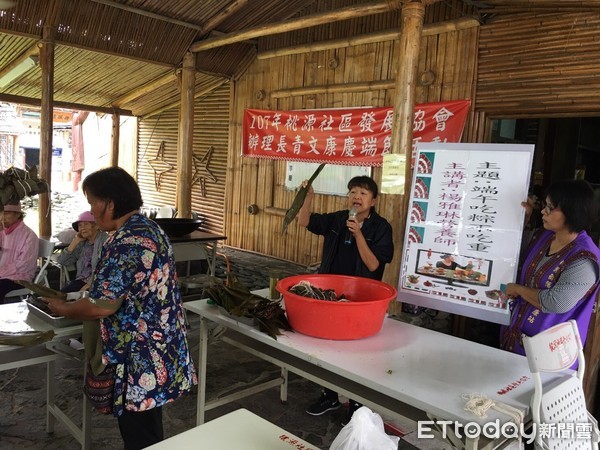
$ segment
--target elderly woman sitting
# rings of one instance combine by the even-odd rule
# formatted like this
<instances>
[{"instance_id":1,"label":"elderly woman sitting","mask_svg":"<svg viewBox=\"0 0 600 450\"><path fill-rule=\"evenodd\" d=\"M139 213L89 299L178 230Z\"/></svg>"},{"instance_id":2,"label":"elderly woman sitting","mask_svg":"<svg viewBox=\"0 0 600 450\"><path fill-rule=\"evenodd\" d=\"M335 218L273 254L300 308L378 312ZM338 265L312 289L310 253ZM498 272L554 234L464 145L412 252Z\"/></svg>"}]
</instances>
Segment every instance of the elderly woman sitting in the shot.
<instances>
[{"instance_id":1,"label":"elderly woman sitting","mask_svg":"<svg viewBox=\"0 0 600 450\"><path fill-rule=\"evenodd\" d=\"M81 290L87 290L103 244L108 237L107 233L99 229L91 212L87 211L80 214L77 221L72 224L77 233L67 248L65 248L57 258L57 262L65 266L76 264L76 277L60 290L64 292L75 292Z\"/></svg>"},{"instance_id":2,"label":"elderly woman sitting","mask_svg":"<svg viewBox=\"0 0 600 450\"><path fill-rule=\"evenodd\" d=\"M0 213L3 209L2 220L2 225L0 233L0 303L4 302L5 295L11 291L23 288L14 280L21 280L32 281L35 275L37 264L39 241L37 236L23 221L23 214L20 204L8 204L3 207L0 203Z\"/></svg>"}]
</instances>

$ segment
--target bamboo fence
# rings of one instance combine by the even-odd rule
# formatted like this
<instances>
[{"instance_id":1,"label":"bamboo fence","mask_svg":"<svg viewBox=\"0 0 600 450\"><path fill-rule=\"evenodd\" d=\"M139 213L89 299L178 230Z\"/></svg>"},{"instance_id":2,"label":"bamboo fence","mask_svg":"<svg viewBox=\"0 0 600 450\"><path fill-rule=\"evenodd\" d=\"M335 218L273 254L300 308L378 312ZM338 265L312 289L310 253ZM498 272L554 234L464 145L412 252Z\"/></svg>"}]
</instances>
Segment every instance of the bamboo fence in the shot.
<instances>
[{"instance_id":1,"label":"bamboo fence","mask_svg":"<svg viewBox=\"0 0 600 450\"><path fill-rule=\"evenodd\" d=\"M192 165L192 182L195 175L203 174L204 190L199 179L192 186L191 209L205 218L204 229L219 233L224 232L225 191L228 177L227 168L227 157L229 145L229 106L230 84L223 84L208 95L196 99L194 105L194 121L193 154L200 172L196 173L196 166ZM179 110L174 108L139 121L138 171L137 177L143 196L145 206L175 205L177 181L177 154ZM148 160L155 159L163 141L164 145L163 158L165 162L164 169L171 165L172 169L162 175L160 185L156 187L156 175ZM216 177L217 181L212 181L208 173L202 171L200 161L211 145L214 150L208 166L211 173Z\"/></svg>"},{"instance_id":2,"label":"bamboo fence","mask_svg":"<svg viewBox=\"0 0 600 450\"><path fill-rule=\"evenodd\" d=\"M600 113L600 55L598 47L600 36L600 13L579 12L566 14L547 13L519 14L481 27L476 109L486 111L490 116L498 117L510 115L514 117L540 117L562 115L585 115Z\"/></svg>"}]
</instances>

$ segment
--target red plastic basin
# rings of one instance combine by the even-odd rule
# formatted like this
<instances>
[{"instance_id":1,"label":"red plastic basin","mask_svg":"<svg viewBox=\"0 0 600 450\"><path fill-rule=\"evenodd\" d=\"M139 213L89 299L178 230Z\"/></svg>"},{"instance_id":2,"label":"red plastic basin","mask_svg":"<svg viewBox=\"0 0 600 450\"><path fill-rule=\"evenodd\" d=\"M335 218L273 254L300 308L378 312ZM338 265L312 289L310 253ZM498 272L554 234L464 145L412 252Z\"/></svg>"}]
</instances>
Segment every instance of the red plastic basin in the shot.
<instances>
[{"instance_id":1,"label":"red plastic basin","mask_svg":"<svg viewBox=\"0 0 600 450\"><path fill-rule=\"evenodd\" d=\"M276 288L283 296L288 320L293 329L307 335L320 338L336 340L349 340L365 338L376 334L381 330L387 309L390 301L396 298L397 293L395 288L385 283L371 279L351 276L320 274L307 274L288 277L279 281ZM338 297L343 293L350 302L342 302L313 299L290 293L288 289L302 281L308 281L311 285L323 289L334 289Z\"/></svg>"}]
</instances>

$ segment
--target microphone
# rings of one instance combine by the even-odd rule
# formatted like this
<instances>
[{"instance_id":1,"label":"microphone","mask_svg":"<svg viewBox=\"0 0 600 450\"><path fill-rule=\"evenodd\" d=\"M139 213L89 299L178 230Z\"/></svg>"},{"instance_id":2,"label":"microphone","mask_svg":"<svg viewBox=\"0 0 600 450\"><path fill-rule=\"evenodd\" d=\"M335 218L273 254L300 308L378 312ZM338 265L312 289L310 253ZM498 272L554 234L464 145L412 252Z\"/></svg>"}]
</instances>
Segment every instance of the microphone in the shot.
<instances>
[{"instance_id":1,"label":"microphone","mask_svg":"<svg viewBox=\"0 0 600 450\"><path fill-rule=\"evenodd\" d=\"M345 244L349 245L353 242L352 241L353 236L350 230L348 230L344 242ZM357 211L355 207L352 207L349 211L349 213L348 220L355 219L357 215Z\"/></svg>"}]
</instances>

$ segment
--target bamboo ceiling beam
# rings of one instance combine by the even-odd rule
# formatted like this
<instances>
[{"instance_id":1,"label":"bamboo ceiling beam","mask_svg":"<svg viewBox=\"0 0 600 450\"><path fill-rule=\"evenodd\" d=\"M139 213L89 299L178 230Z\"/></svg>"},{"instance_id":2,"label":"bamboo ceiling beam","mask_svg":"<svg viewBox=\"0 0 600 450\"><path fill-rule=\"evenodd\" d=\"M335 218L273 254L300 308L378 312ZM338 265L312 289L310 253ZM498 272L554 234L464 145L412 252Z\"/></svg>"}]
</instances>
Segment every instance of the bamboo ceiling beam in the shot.
<instances>
[{"instance_id":1,"label":"bamboo ceiling beam","mask_svg":"<svg viewBox=\"0 0 600 450\"><path fill-rule=\"evenodd\" d=\"M588 6L582 5L578 6L574 5L569 6L567 5L543 6L521 6L517 5L505 6L498 6L482 8L478 11L482 14L504 14L527 13L535 14L536 13L566 13L597 12L597 9L600 5L596 4L595 6Z\"/></svg>"},{"instance_id":2,"label":"bamboo ceiling beam","mask_svg":"<svg viewBox=\"0 0 600 450\"><path fill-rule=\"evenodd\" d=\"M103 50L87 45L79 45L71 42L54 39L55 45L57 45L90 51L96 53L119 57L159 66L174 68L172 64L146 58L137 57L113 51ZM39 35L28 33L18 33L11 29L0 27L0 33L5 33L5 34L34 39L39 39Z\"/></svg>"},{"instance_id":3,"label":"bamboo ceiling beam","mask_svg":"<svg viewBox=\"0 0 600 450\"><path fill-rule=\"evenodd\" d=\"M1 78L24 61L31 56L39 56L39 48L37 43L31 46L27 49L20 55L12 61L0 71L0 78Z\"/></svg>"},{"instance_id":4,"label":"bamboo ceiling beam","mask_svg":"<svg viewBox=\"0 0 600 450\"><path fill-rule=\"evenodd\" d=\"M214 83L212 83L203 89L201 90L196 90L194 94L194 100L216 89L229 80L225 78L223 78ZM141 119L146 119L161 113L162 112L180 106L180 100L171 103L163 106L155 110L141 114Z\"/></svg>"},{"instance_id":5,"label":"bamboo ceiling beam","mask_svg":"<svg viewBox=\"0 0 600 450\"><path fill-rule=\"evenodd\" d=\"M400 39L400 31L396 29L391 29L372 33L325 41L311 43L295 46L276 49L259 53L257 59L267 59L280 56L313 52L334 49L345 48L353 46L396 40ZM430 24L423 26L423 36L429 36L476 27L480 25L479 20L474 17L464 17L455 20Z\"/></svg>"},{"instance_id":6,"label":"bamboo ceiling beam","mask_svg":"<svg viewBox=\"0 0 600 450\"><path fill-rule=\"evenodd\" d=\"M115 1L107 0L90 0L93 2L105 5L111 7L123 10L139 15L151 18L165 22L196 30L200 32L205 32L204 27L194 24L171 18L157 14L144 10L119 3Z\"/></svg>"},{"instance_id":7,"label":"bamboo ceiling beam","mask_svg":"<svg viewBox=\"0 0 600 450\"><path fill-rule=\"evenodd\" d=\"M248 3L248 0L235 0L221 12L202 25L199 25L160 15L141 9L133 7L110 0L91 0L91 1L111 7L127 11L135 14L184 27L196 30L200 33L208 33L230 16L236 12Z\"/></svg>"},{"instance_id":8,"label":"bamboo ceiling beam","mask_svg":"<svg viewBox=\"0 0 600 450\"><path fill-rule=\"evenodd\" d=\"M395 88L395 80L382 80L378 81L346 83L316 86L309 86L296 88L282 89L271 92L271 98L282 98L305 95L319 94L323 94L355 92L367 92L371 91L391 89Z\"/></svg>"},{"instance_id":9,"label":"bamboo ceiling beam","mask_svg":"<svg viewBox=\"0 0 600 450\"><path fill-rule=\"evenodd\" d=\"M353 6L311 15L298 18L269 24L249 29L233 32L221 37L215 37L193 43L190 47L190 51L195 52L199 52L232 44L247 40L265 36L288 32L329 23L388 12L393 8L389 0L386 0L378 2Z\"/></svg>"},{"instance_id":10,"label":"bamboo ceiling beam","mask_svg":"<svg viewBox=\"0 0 600 450\"><path fill-rule=\"evenodd\" d=\"M528 7L534 7L538 6L547 7L572 6L591 7L596 7L600 6L600 0L553 0L555 1L547 0L494 0L493 4L501 6L512 6L513 8Z\"/></svg>"},{"instance_id":11,"label":"bamboo ceiling beam","mask_svg":"<svg viewBox=\"0 0 600 450\"><path fill-rule=\"evenodd\" d=\"M125 104L148 93L153 91L162 86L176 80L176 70L172 70L164 75L154 80L131 92L120 97L112 102L112 105L116 107L120 107Z\"/></svg>"},{"instance_id":12,"label":"bamboo ceiling beam","mask_svg":"<svg viewBox=\"0 0 600 450\"><path fill-rule=\"evenodd\" d=\"M221 13L216 15L209 20L203 24L203 32L208 32L212 31L220 24L226 19L238 11L244 6L248 3L248 0L235 0L227 6Z\"/></svg>"},{"instance_id":13,"label":"bamboo ceiling beam","mask_svg":"<svg viewBox=\"0 0 600 450\"><path fill-rule=\"evenodd\" d=\"M134 116L133 111L117 108L112 108L92 106L83 104L67 102L54 101L53 104L55 108L60 108L72 110L79 110L95 112L106 114L113 114L117 112L121 115L130 116ZM11 103L15 103L32 106L39 107L41 106L41 100L34 98L1 93L0 94L0 101Z\"/></svg>"}]
</instances>

